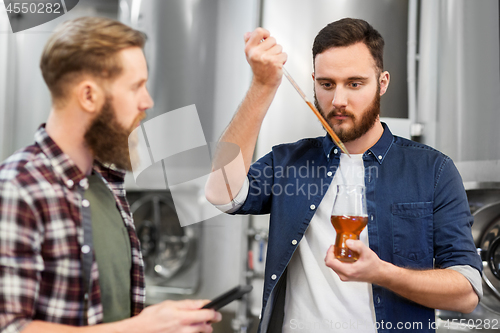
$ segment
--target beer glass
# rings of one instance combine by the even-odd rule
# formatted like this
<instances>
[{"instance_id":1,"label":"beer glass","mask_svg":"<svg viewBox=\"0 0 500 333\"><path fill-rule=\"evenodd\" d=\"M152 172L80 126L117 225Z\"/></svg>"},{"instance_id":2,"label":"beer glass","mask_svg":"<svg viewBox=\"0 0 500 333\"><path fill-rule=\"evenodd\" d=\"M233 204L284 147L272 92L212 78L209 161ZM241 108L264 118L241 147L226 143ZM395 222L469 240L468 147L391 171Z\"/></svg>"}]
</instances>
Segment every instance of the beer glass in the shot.
<instances>
[{"instance_id":1,"label":"beer glass","mask_svg":"<svg viewBox=\"0 0 500 333\"><path fill-rule=\"evenodd\" d=\"M336 190L336 196L331 215L331 222L336 231L336 238L334 252L335 257L340 260L346 262L355 262L359 257L358 253L348 248L345 241L349 239L359 240L359 236L361 232L366 226L368 221L366 202L365 186L357 185L337 185Z\"/></svg>"}]
</instances>

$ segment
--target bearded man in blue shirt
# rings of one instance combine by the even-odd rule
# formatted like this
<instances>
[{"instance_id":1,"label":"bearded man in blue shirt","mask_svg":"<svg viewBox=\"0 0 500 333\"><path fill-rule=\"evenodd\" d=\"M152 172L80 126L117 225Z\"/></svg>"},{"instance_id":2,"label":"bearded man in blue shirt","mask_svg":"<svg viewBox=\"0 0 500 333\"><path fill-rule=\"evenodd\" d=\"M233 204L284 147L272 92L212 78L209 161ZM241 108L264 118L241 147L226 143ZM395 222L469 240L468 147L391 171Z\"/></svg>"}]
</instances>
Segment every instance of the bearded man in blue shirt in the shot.
<instances>
[{"instance_id":1,"label":"bearded man in blue shirt","mask_svg":"<svg viewBox=\"0 0 500 333\"><path fill-rule=\"evenodd\" d=\"M472 219L460 175L449 157L427 146L392 135L387 125L380 121L380 97L388 90L390 74L383 70L383 37L364 20L347 18L331 23L319 32L313 45L315 104L326 120L346 146L351 158L341 152L329 135L276 146L266 155L252 165L251 161L261 124L281 82L286 55L267 30L260 28L245 35L245 52L254 75L249 91L220 141L236 144L240 147L244 168L227 165L221 174L218 160L224 160L224 149L220 147L206 189L207 199L224 211L236 214L271 214L260 332L385 332L402 331L435 332L435 308L469 313L473 311L482 296L481 281L481 261L476 252L471 232ZM336 260L331 246L336 234L330 222L331 211L336 194L333 190L339 184L366 186L368 224L358 241L348 241L347 246L361 255L355 263L347 263ZM235 197L228 196L228 185Z\"/></svg>"}]
</instances>

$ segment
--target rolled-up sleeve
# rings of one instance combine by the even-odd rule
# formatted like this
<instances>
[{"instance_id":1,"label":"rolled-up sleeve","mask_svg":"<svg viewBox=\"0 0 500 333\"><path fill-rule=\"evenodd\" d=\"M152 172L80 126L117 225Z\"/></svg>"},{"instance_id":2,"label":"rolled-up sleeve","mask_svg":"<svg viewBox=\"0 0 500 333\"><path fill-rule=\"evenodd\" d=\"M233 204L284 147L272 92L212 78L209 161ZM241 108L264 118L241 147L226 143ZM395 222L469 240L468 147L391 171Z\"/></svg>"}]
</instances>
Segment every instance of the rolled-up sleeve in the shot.
<instances>
[{"instance_id":1,"label":"rolled-up sleeve","mask_svg":"<svg viewBox=\"0 0 500 333\"><path fill-rule=\"evenodd\" d=\"M251 165L247 176L248 182L248 191L246 199L239 209L232 212L234 214L252 214L257 215L270 213L271 207L272 188L274 184L273 152L270 152Z\"/></svg>"},{"instance_id":2,"label":"rolled-up sleeve","mask_svg":"<svg viewBox=\"0 0 500 333\"><path fill-rule=\"evenodd\" d=\"M461 274L468 280L479 299L480 300L482 299L483 295L482 282L481 277L479 271L478 271L470 266L464 265L460 265L462 266L451 266L446 268L448 269L455 270Z\"/></svg>"},{"instance_id":3,"label":"rolled-up sleeve","mask_svg":"<svg viewBox=\"0 0 500 333\"><path fill-rule=\"evenodd\" d=\"M230 214L240 209L243 205L248 195L249 187L249 182L247 177L246 177L242 186L240 190L236 196L230 203L227 204L217 205L214 206L223 212Z\"/></svg>"}]
</instances>

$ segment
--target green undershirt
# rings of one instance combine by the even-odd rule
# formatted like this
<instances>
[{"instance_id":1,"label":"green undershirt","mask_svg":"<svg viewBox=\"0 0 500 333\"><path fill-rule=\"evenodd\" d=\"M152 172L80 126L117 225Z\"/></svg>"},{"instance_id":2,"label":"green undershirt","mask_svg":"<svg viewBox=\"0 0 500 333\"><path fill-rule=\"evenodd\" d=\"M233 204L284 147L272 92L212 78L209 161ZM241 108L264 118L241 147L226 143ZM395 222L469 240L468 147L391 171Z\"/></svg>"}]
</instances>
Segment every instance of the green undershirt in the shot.
<instances>
[{"instance_id":1,"label":"green undershirt","mask_svg":"<svg viewBox=\"0 0 500 333\"><path fill-rule=\"evenodd\" d=\"M101 300L103 307L103 322L107 323L130 318L131 314L131 284L130 280L131 260L131 250L128 232L118 209L113 195L101 178L95 174L88 176L89 186L83 196L90 202L93 240L95 255L98 266L101 295Z\"/></svg>"}]
</instances>

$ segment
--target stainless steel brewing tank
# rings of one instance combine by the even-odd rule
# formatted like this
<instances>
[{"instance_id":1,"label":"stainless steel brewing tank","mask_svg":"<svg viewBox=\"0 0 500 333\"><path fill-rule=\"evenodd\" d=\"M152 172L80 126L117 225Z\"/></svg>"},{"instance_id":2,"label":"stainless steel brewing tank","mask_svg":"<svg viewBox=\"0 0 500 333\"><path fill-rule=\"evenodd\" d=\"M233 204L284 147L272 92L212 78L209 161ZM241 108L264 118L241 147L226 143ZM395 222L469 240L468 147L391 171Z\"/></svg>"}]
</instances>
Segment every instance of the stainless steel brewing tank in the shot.
<instances>
[{"instance_id":1,"label":"stainless steel brewing tank","mask_svg":"<svg viewBox=\"0 0 500 333\"><path fill-rule=\"evenodd\" d=\"M500 315L500 238L500 183L476 183L474 189L467 190L469 201L474 217L474 222L472 230L474 240L483 261L483 283L484 295L480 305L493 313Z\"/></svg>"},{"instance_id":2,"label":"stainless steel brewing tank","mask_svg":"<svg viewBox=\"0 0 500 333\"><path fill-rule=\"evenodd\" d=\"M449 311L437 310L438 331L449 332L491 332L500 330L500 183L496 182L481 183L475 182L465 183L470 208L474 218L472 232L475 244L483 260L482 286L484 295L476 309L470 314L465 314ZM460 323L465 323L461 328Z\"/></svg>"},{"instance_id":3,"label":"stainless steel brewing tank","mask_svg":"<svg viewBox=\"0 0 500 333\"><path fill-rule=\"evenodd\" d=\"M148 39L145 49L149 70L148 88L155 103L154 108L147 111L148 117L147 121L172 110L195 104L207 143L216 141L230 120L246 91L251 75L244 53L243 34L254 29L257 0L234 1L230 0L120 0L120 21L146 32ZM178 267L183 255L189 263L170 277L161 275L154 268L164 266L158 261L148 265L146 286L149 304L167 299L190 298L210 299L238 284L244 283L244 270L246 266L246 230L249 217L224 215L208 218L209 205L202 194L196 202L191 202L190 208L198 210L197 214L202 222L195 225L199 230L200 237L196 246L197 258L192 261L182 247L189 245L189 230L184 234L175 229L170 237L178 244L174 248L179 256L172 258L167 254L164 259ZM172 287L172 281L194 266L197 261L201 267L201 280L196 292L188 296L168 293L166 287ZM148 250L155 247L155 242L162 237L150 229L152 211L140 231L142 239L151 244L142 250ZM192 135L192 128L181 128L177 141L184 140ZM130 176L126 191L133 189L148 197L149 191L137 188ZM238 302L234 302L223 309L229 312L236 312Z\"/></svg>"},{"instance_id":4,"label":"stainless steel brewing tank","mask_svg":"<svg viewBox=\"0 0 500 333\"><path fill-rule=\"evenodd\" d=\"M218 12L218 0L200 1L171 0L167 1L159 0L121 0L120 5L121 10L120 19L147 34L148 40L145 46L145 53L150 70L149 75L148 88L155 102L154 108L148 111L148 119L185 106L195 104L206 137L209 142L213 136L213 122L215 87L214 83L216 59ZM189 128L184 133L189 136Z\"/></svg>"},{"instance_id":5,"label":"stainless steel brewing tank","mask_svg":"<svg viewBox=\"0 0 500 333\"><path fill-rule=\"evenodd\" d=\"M200 242L202 235L202 230L199 223L191 226L181 227L177 216L176 208L169 190L163 191L128 191L127 196L133 216L137 235L141 244L141 249L145 265L146 299L149 305L177 295L192 295L198 290L201 280L201 251ZM185 213L197 214L191 210L184 209Z\"/></svg>"}]
</instances>

